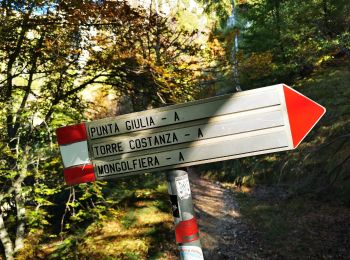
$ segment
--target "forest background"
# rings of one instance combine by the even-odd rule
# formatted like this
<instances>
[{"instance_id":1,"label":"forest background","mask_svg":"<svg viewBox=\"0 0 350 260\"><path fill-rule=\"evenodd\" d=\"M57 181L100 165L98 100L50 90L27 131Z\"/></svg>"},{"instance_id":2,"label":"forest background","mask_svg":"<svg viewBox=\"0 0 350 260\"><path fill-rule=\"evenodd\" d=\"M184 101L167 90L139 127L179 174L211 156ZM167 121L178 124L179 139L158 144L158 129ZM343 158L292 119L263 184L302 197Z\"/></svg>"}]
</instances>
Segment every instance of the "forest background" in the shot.
<instances>
[{"instance_id":1,"label":"forest background","mask_svg":"<svg viewBox=\"0 0 350 260\"><path fill-rule=\"evenodd\" d=\"M205 165L197 168L204 176L224 183L228 186L242 190L242 210L255 221L251 208L255 205L249 195L251 191L262 185L283 188L287 193L288 202L298 200L322 207L330 215L349 209L350 201L350 3L346 0L242 0L198 1L190 0L166 1L121 1L88 0L70 1L38 0L22 1L0 0L0 9L0 253L5 259L88 258L115 258L125 259L166 258L167 254L175 251L171 216L163 174L150 174L109 182L98 182L69 187L64 184L61 162L54 129L66 125L141 110L280 83L288 84L326 107L327 113L303 144L295 151ZM342 256L335 239L323 257ZM296 256L303 256L310 246L301 241L305 249L292 250ZM350 228L347 224L346 230L334 236L345 236ZM321 221L313 224L320 229ZM262 215L276 213L260 211ZM334 225L343 220L332 220Z\"/></svg>"}]
</instances>

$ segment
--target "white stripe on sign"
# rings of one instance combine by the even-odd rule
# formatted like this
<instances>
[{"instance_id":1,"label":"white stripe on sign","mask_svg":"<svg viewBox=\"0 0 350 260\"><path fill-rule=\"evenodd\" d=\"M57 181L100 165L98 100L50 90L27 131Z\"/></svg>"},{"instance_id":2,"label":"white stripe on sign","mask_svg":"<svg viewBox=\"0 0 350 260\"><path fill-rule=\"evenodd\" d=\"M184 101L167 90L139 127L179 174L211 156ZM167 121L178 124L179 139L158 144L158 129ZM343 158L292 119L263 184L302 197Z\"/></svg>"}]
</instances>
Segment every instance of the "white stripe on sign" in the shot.
<instances>
[{"instance_id":1,"label":"white stripe on sign","mask_svg":"<svg viewBox=\"0 0 350 260\"><path fill-rule=\"evenodd\" d=\"M89 158L88 148L87 141L80 141L82 142L78 142L66 145L61 145L60 148L61 153L64 166L66 168L78 165L86 164L91 162Z\"/></svg>"},{"instance_id":2,"label":"white stripe on sign","mask_svg":"<svg viewBox=\"0 0 350 260\"><path fill-rule=\"evenodd\" d=\"M253 135L250 132L249 135L229 136L197 142L193 146L175 149L168 151L142 155L135 157L129 157L117 160L105 161L94 160L95 174L97 179L108 179L112 176L125 176L141 172L148 172L160 170L163 168L175 168L206 163L213 161L230 159L244 157L251 155L263 154L271 152L280 151L291 149L291 145L286 134L284 127L263 130Z\"/></svg>"}]
</instances>

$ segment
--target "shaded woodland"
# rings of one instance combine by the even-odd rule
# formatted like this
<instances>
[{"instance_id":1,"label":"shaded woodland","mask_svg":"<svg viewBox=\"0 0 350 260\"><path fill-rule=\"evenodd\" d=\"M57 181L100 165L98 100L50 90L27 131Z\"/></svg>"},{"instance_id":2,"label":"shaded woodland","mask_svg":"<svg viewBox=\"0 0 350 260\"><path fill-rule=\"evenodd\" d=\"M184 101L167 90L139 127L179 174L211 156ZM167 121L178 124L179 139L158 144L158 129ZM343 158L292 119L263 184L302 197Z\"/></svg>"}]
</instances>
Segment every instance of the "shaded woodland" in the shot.
<instances>
[{"instance_id":1,"label":"shaded woodland","mask_svg":"<svg viewBox=\"0 0 350 260\"><path fill-rule=\"evenodd\" d=\"M74 1L38 0L22 1L0 0L0 255L6 259L83 259L87 258L144 259L166 259L167 253L175 251L171 217L163 174L147 174L133 178L110 182L97 182L70 187L64 184L63 169L55 134L56 128L70 124L228 93L285 82L326 107L326 115L297 150L293 151L220 163L204 165L197 168L207 177L240 188L252 190L261 185L284 187L290 199L316 201L346 211L350 205L350 2L346 0L244 0L196 1L192 0L164 1L132 1L82 0ZM331 258L349 255L350 249L345 247L344 252L308 256ZM117 221L108 229L123 235L112 237L105 225L112 218ZM246 198L246 213L250 214L249 207L255 204L244 193L240 198ZM106 247L106 241L114 241L121 246ZM143 218L144 230L134 223ZM297 258L306 254L301 250ZM98 236L99 242L93 241Z\"/></svg>"}]
</instances>

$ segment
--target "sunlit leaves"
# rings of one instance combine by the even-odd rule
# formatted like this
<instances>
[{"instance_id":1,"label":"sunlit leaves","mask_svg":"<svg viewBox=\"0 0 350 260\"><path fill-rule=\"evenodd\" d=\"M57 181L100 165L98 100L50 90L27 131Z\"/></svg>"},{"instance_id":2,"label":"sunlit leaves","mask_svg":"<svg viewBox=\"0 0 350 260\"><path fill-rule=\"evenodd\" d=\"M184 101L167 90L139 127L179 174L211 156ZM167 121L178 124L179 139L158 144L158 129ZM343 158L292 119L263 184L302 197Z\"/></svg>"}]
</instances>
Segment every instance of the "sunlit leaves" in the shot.
<instances>
[{"instance_id":1,"label":"sunlit leaves","mask_svg":"<svg viewBox=\"0 0 350 260\"><path fill-rule=\"evenodd\" d=\"M241 36L241 43L240 47L244 54L242 58L244 64L246 58L252 61L251 57L252 53L272 53L272 62L276 65L270 77L279 81L290 82L296 78L307 74L306 70L311 70L315 67L320 66L325 59L323 58L331 55L341 49L347 48L347 41L343 41L349 32L349 16L350 6L348 1L342 0L330 1L326 0L304 1L284 1L274 0L262 1L238 1L238 11L240 16L245 20L246 24L242 27ZM268 82L264 80L265 74L259 79L268 84ZM246 80L249 75L245 75L245 71L241 71ZM251 84L249 81L244 84Z\"/></svg>"}]
</instances>

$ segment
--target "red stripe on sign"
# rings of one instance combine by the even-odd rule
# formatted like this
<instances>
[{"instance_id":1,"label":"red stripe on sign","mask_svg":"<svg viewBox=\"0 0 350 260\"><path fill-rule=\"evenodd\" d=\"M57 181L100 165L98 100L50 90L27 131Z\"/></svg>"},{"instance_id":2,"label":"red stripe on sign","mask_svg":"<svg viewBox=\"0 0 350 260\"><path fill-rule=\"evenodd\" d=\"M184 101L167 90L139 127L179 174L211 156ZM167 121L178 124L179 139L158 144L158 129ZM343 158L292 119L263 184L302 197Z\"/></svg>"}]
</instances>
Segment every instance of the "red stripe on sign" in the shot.
<instances>
[{"instance_id":1,"label":"red stripe on sign","mask_svg":"<svg viewBox=\"0 0 350 260\"><path fill-rule=\"evenodd\" d=\"M176 241L179 243L187 243L193 241L198 240L198 236L193 236L196 235L198 233L198 229L197 222L196 218L193 218L189 220L181 221L177 226L176 224L175 231ZM191 237L192 235L192 239Z\"/></svg>"},{"instance_id":2,"label":"red stripe on sign","mask_svg":"<svg viewBox=\"0 0 350 260\"><path fill-rule=\"evenodd\" d=\"M94 172L94 168L92 164L85 164L87 165L82 165L74 167L72 167L64 169L64 177L67 184L70 185L78 184L83 183L92 182L96 180Z\"/></svg>"},{"instance_id":3,"label":"red stripe on sign","mask_svg":"<svg viewBox=\"0 0 350 260\"><path fill-rule=\"evenodd\" d=\"M59 128L56 130L58 145L63 145L87 140L87 134L86 130L85 123L82 123L74 125Z\"/></svg>"}]
</instances>

